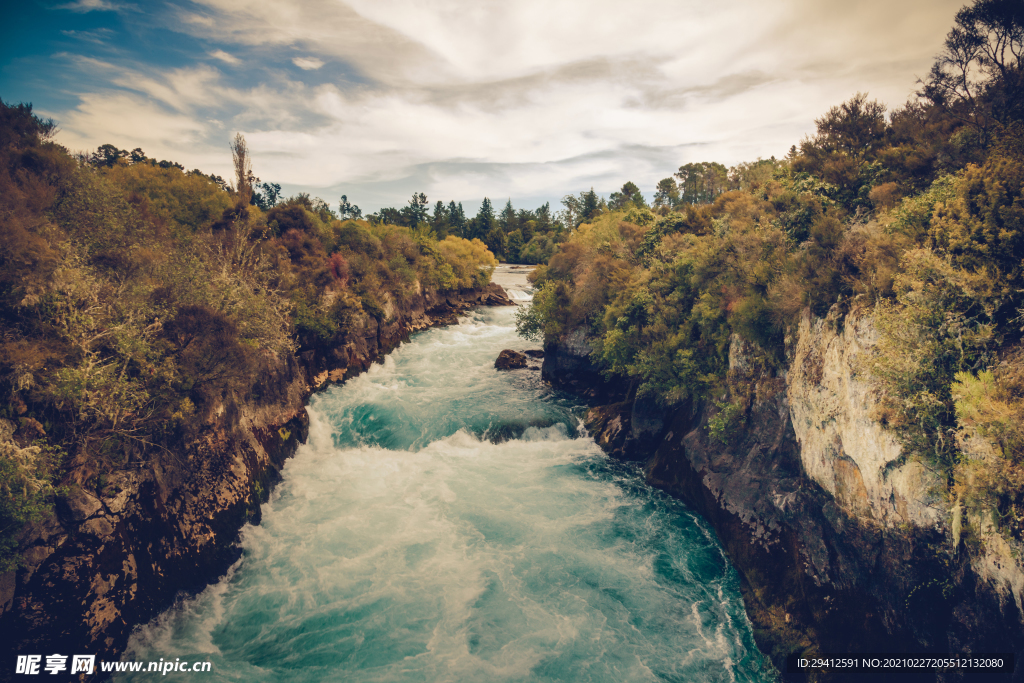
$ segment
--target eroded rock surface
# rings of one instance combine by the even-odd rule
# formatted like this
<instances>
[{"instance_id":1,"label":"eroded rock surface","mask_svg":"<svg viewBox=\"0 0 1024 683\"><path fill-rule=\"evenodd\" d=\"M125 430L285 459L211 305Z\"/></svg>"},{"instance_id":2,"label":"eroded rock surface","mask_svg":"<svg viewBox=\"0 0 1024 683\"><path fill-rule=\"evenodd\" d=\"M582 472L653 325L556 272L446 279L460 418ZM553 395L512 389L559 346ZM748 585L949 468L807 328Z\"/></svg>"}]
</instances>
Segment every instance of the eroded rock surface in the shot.
<instances>
[{"instance_id":1,"label":"eroded rock surface","mask_svg":"<svg viewBox=\"0 0 1024 683\"><path fill-rule=\"evenodd\" d=\"M848 316L837 311L824 320L805 316L789 345L787 366L776 373L757 347L735 336L730 347L730 380L749 384L753 396L739 428L716 439L709 436L708 423L717 410L713 404L681 404L660 411L626 396L626 387L608 388L588 359L586 334L579 330L546 350L545 379L588 397L613 397L587 412L586 427L609 454L644 462L648 482L686 500L712 523L739 573L746 606L759 645L781 669L788 654L796 652L1015 652L1018 660L1024 658L1021 553L993 531L981 552L951 552L944 487L926 467L902 456L899 440L872 417L879 396L861 362L878 339L868 311L854 309ZM938 674L934 680L966 680L955 674ZM972 520L972 528L985 528L982 520Z\"/></svg>"},{"instance_id":2,"label":"eroded rock surface","mask_svg":"<svg viewBox=\"0 0 1024 683\"><path fill-rule=\"evenodd\" d=\"M835 317L813 320L807 312L800 322L793 360L790 366L787 387L791 419L800 447L800 459L807 475L833 496L846 513L888 526L910 524L920 527L937 527L946 523L946 506L940 496L945 487L938 475L915 460L901 462L902 449L895 435L873 418L880 394L865 375L864 361L878 339L869 312L856 308L841 320Z\"/></svg>"}]
</instances>

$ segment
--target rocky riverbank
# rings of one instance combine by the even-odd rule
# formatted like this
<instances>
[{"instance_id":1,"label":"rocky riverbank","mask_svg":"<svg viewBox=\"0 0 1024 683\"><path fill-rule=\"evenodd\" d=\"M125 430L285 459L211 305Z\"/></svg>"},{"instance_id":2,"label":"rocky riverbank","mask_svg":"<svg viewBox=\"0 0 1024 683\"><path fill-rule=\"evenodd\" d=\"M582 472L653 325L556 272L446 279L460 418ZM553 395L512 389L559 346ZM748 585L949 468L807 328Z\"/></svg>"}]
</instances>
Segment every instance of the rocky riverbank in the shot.
<instances>
[{"instance_id":1,"label":"rocky riverbank","mask_svg":"<svg viewBox=\"0 0 1024 683\"><path fill-rule=\"evenodd\" d=\"M545 351L544 377L558 386L588 396L596 406L588 412L587 425L600 445L611 455L643 462L648 482L688 501L713 524L741 577L746 606L758 643L788 680L843 680L842 676L802 678L785 673L785 656L795 653L912 652L964 653L1015 652L1018 663L1024 658L1024 616L1021 609L1022 556L998 533L981 537L968 549L951 532L951 516L935 474L925 464L903 458L897 437L872 417L879 392L859 370L858 359L871 349L877 337L869 311L855 309L844 315L836 310L826 319L804 318L795 337L787 341L787 370L776 373L766 370L757 348L733 336L728 382L745 388L748 399L742 415L724 415L726 399L663 408L654 400L635 400L627 387L603 381L589 361L589 341L579 329ZM936 681L974 680L968 673L938 673ZM1021 663L1014 674L984 680L1023 680Z\"/></svg>"},{"instance_id":2,"label":"rocky riverbank","mask_svg":"<svg viewBox=\"0 0 1024 683\"><path fill-rule=\"evenodd\" d=\"M0 671L0 681L14 675L14 654L95 654L105 661L119 657L133 628L169 606L178 594L198 591L221 575L239 557L238 534L245 522L259 523L260 507L279 477L284 462L306 438L308 420L304 405L313 391L362 372L413 333L434 325L455 323L459 314L476 305L514 305L497 283L484 288L451 292L423 291L403 304L389 301L381 320L366 314L327 345L295 355L264 357L260 385L249 398L225 401L180 452L153 451L148 461L108 476L99 490L74 489L59 503L57 516L28 528L22 538L24 566L0 577L0 638L8 654ZM15 449L13 424L0 434Z\"/></svg>"}]
</instances>

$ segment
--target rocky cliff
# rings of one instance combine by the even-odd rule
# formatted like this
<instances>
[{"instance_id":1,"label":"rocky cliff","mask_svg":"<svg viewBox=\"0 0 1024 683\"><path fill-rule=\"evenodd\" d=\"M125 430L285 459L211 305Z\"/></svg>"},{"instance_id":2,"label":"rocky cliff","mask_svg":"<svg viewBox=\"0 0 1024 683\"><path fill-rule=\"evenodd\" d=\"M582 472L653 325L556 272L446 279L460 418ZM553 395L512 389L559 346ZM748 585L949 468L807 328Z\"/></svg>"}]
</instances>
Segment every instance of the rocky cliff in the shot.
<instances>
[{"instance_id":1,"label":"rocky cliff","mask_svg":"<svg viewBox=\"0 0 1024 683\"><path fill-rule=\"evenodd\" d=\"M239 557L238 534L244 523L259 521L260 506L277 480L284 461L306 437L308 421L304 406L312 391L358 373L398 345L410 333L433 325L454 323L458 314L475 305L513 305L500 286L493 284L484 289L455 292L423 292L401 305L390 301L381 320L365 315L345 334L318 350L264 359L260 382L251 396L224 402L181 451L153 451L148 461L107 477L101 490L74 489L58 506L57 516L27 529L22 538L24 567L0 577L0 641L8 654L0 671L0 680L13 675L15 654L92 653L107 661L120 655L133 628L170 605L179 593L199 590L219 576ZM15 449L12 424L0 424L0 441Z\"/></svg>"},{"instance_id":2,"label":"rocky cliff","mask_svg":"<svg viewBox=\"0 0 1024 683\"><path fill-rule=\"evenodd\" d=\"M1019 550L990 529L972 549L954 543L945 483L925 464L903 456L898 438L873 417L879 394L861 367L877 338L870 311L855 309L846 314L835 311L826 319L803 318L794 337L787 342L787 370L769 372L756 347L734 336L730 351L729 384L747 387L746 412L730 424L721 418L709 429L727 399L663 408L653 400L625 400L591 409L586 420L597 441L613 455L643 461L648 482L687 500L713 524L740 574L747 609L758 643L787 679L800 680L785 673L785 657L791 653L922 652L1015 652L1019 663L1015 676L989 677L984 680L1024 680L1024 613L1021 609L1022 570ZM578 338L548 354L558 366L582 368L575 388L595 371L585 358L586 339L577 331ZM967 674L940 673L936 680L972 680ZM604 396L614 393L601 383L586 391ZM544 375L558 384L559 373L553 365ZM972 447L984 450L984 440L975 436ZM969 520L977 529L985 529L984 520Z\"/></svg>"}]
</instances>

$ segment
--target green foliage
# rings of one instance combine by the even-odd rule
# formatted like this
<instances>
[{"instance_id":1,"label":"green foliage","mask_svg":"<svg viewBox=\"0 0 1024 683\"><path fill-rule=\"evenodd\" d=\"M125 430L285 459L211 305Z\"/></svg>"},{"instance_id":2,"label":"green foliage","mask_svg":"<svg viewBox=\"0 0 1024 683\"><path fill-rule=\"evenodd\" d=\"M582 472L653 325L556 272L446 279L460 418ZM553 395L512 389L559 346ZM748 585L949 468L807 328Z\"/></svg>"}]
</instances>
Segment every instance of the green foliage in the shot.
<instances>
[{"instance_id":1,"label":"green foliage","mask_svg":"<svg viewBox=\"0 0 1024 683\"><path fill-rule=\"evenodd\" d=\"M184 173L179 167L162 168L156 165L140 164L126 165L118 164L107 171L107 177L126 194L133 197L142 211L150 215L159 223L165 223L173 234L184 237L207 229L233 205L231 199L216 182L199 173Z\"/></svg>"},{"instance_id":2,"label":"green foliage","mask_svg":"<svg viewBox=\"0 0 1024 683\"><path fill-rule=\"evenodd\" d=\"M990 322L991 304L981 291L982 279L956 269L946 260L927 250L911 250L904 255L903 272L896 278L896 301L880 301L876 316L880 339L868 367L884 390L879 417L901 433L907 452L937 463L951 476L957 457L956 441L951 436L955 415L951 386L957 374L983 367L996 340Z\"/></svg>"},{"instance_id":3,"label":"green foliage","mask_svg":"<svg viewBox=\"0 0 1024 683\"><path fill-rule=\"evenodd\" d=\"M1024 420L1024 404L1021 400L1021 391L1024 387L1024 370L1019 352L1010 354L993 370L984 370L977 373L958 372L951 386L955 407L959 441L964 445L964 451L955 468L955 482L951 496L963 505L969 519L992 521L993 526L1019 540L1024 540Z\"/></svg>"},{"instance_id":4,"label":"green foliage","mask_svg":"<svg viewBox=\"0 0 1024 683\"><path fill-rule=\"evenodd\" d=\"M734 438L743 421L746 407L741 400L716 402L716 412L709 419L707 425L707 431L710 438L723 445L728 445Z\"/></svg>"},{"instance_id":5,"label":"green foliage","mask_svg":"<svg viewBox=\"0 0 1024 683\"><path fill-rule=\"evenodd\" d=\"M1018 153L1011 156L996 152L981 166L969 165L954 184L954 196L935 204L931 228L931 236L936 246L950 256L954 264L973 272L982 273L1002 295L1010 297L1014 305L1020 301L1016 293L1024 284L1024 173L1024 165Z\"/></svg>"},{"instance_id":6,"label":"green foliage","mask_svg":"<svg viewBox=\"0 0 1024 683\"><path fill-rule=\"evenodd\" d=\"M18 534L25 525L39 520L52 510L52 491L45 488L30 489L24 472L12 458L0 457L0 575L16 569L20 559L18 551Z\"/></svg>"},{"instance_id":7,"label":"green foliage","mask_svg":"<svg viewBox=\"0 0 1024 683\"><path fill-rule=\"evenodd\" d=\"M499 262L481 241L477 239L470 240L449 236L437 244L437 249L456 278L457 286L461 288L482 287L489 283L491 274Z\"/></svg>"},{"instance_id":8,"label":"green foliage","mask_svg":"<svg viewBox=\"0 0 1024 683\"><path fill-rule=\"evenodd\" d=\"M39 441L27 447L21 447L11 439L16 427L8 420L0 420L0 575L16 568L19 562L18 547L18 535L24 525L38 521L51 513L54 495L62 493L63 489L54 487L54 481L64 463L65 455L61 449L45 441Z\"/></svg>"}]
</instances>

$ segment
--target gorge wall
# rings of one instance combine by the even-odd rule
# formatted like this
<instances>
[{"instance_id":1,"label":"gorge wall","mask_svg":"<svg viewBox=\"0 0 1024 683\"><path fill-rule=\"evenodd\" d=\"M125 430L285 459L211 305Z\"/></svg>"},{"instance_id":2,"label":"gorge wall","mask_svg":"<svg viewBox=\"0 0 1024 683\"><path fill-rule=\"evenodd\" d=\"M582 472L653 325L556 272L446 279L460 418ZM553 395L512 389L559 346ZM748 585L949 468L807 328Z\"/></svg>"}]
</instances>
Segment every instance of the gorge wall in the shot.
<instances>
[{"instance_id":1,"label":"gorge wall","mask_svg":"<svg viewBox=\"0 0 1024 683\"><path fill-rule=\"evenodd\" d=\"M872 416L879 394L859 364L878 338L869 311L855 308L845 315L835 310L826 319L803 318L794 338L787 340L787 370L777 373L766 370L755 347L734 336L731 343L729 382L747 387L750 398L744 419L723 434L707 428L727 399L663 408L654 400L628 400L627 388L604 382L588 360L589 344L581 330L546 350L544 378L601 404L587 412L588 427L606 452L643 463L648 482L688 501L712 523L740 574L746 606L759 645L789 681L806 679L786 673L786 656L793 653L920 652L1016 652L1017 673L984 680L1024 680L1024 613L1020 607L1024 577L1019 549L981 520L970 520L978 539L971 548L953 546L950 505L941 476L923 463L902 457L899 439ZM988 444L977 437L963 449L968 458ZM939 673L936 680L973 680L969 673ZM808 680L842 680L842 676L811 676Z\"/></svg>"},{"instance_id":2,"label":"gorge wall","mask_svg":"<svg viewBox=\"0 0 1024 683\"><path fill-rule=\"evenodd\" d=\"M364 314L347 332L322 348L291 355L265 358L258 386L251 397L224 401L181 451L153 451L149 460L107 477L102 490L73 489L58 505L58 515L26 529L22 537L23 567L0 577L0 640L8 654L0 671L0 680L13 676L15 654L96 654L102 661L119 657L133 628L169 606L180 592L196 592L224 573L239 556L238 535L245 522L259 522L260 511L286 460L306 437L308 426L305 404L312 391L360 373L414 332L435 325L457 322L457 315L475 305L514 305L498 284L484 288L451 292L422 291L404 303L388 301L382 321ZM0 441L5 448L20 449L13 423L0 424Z\"/></svg>"}]
</instances>

